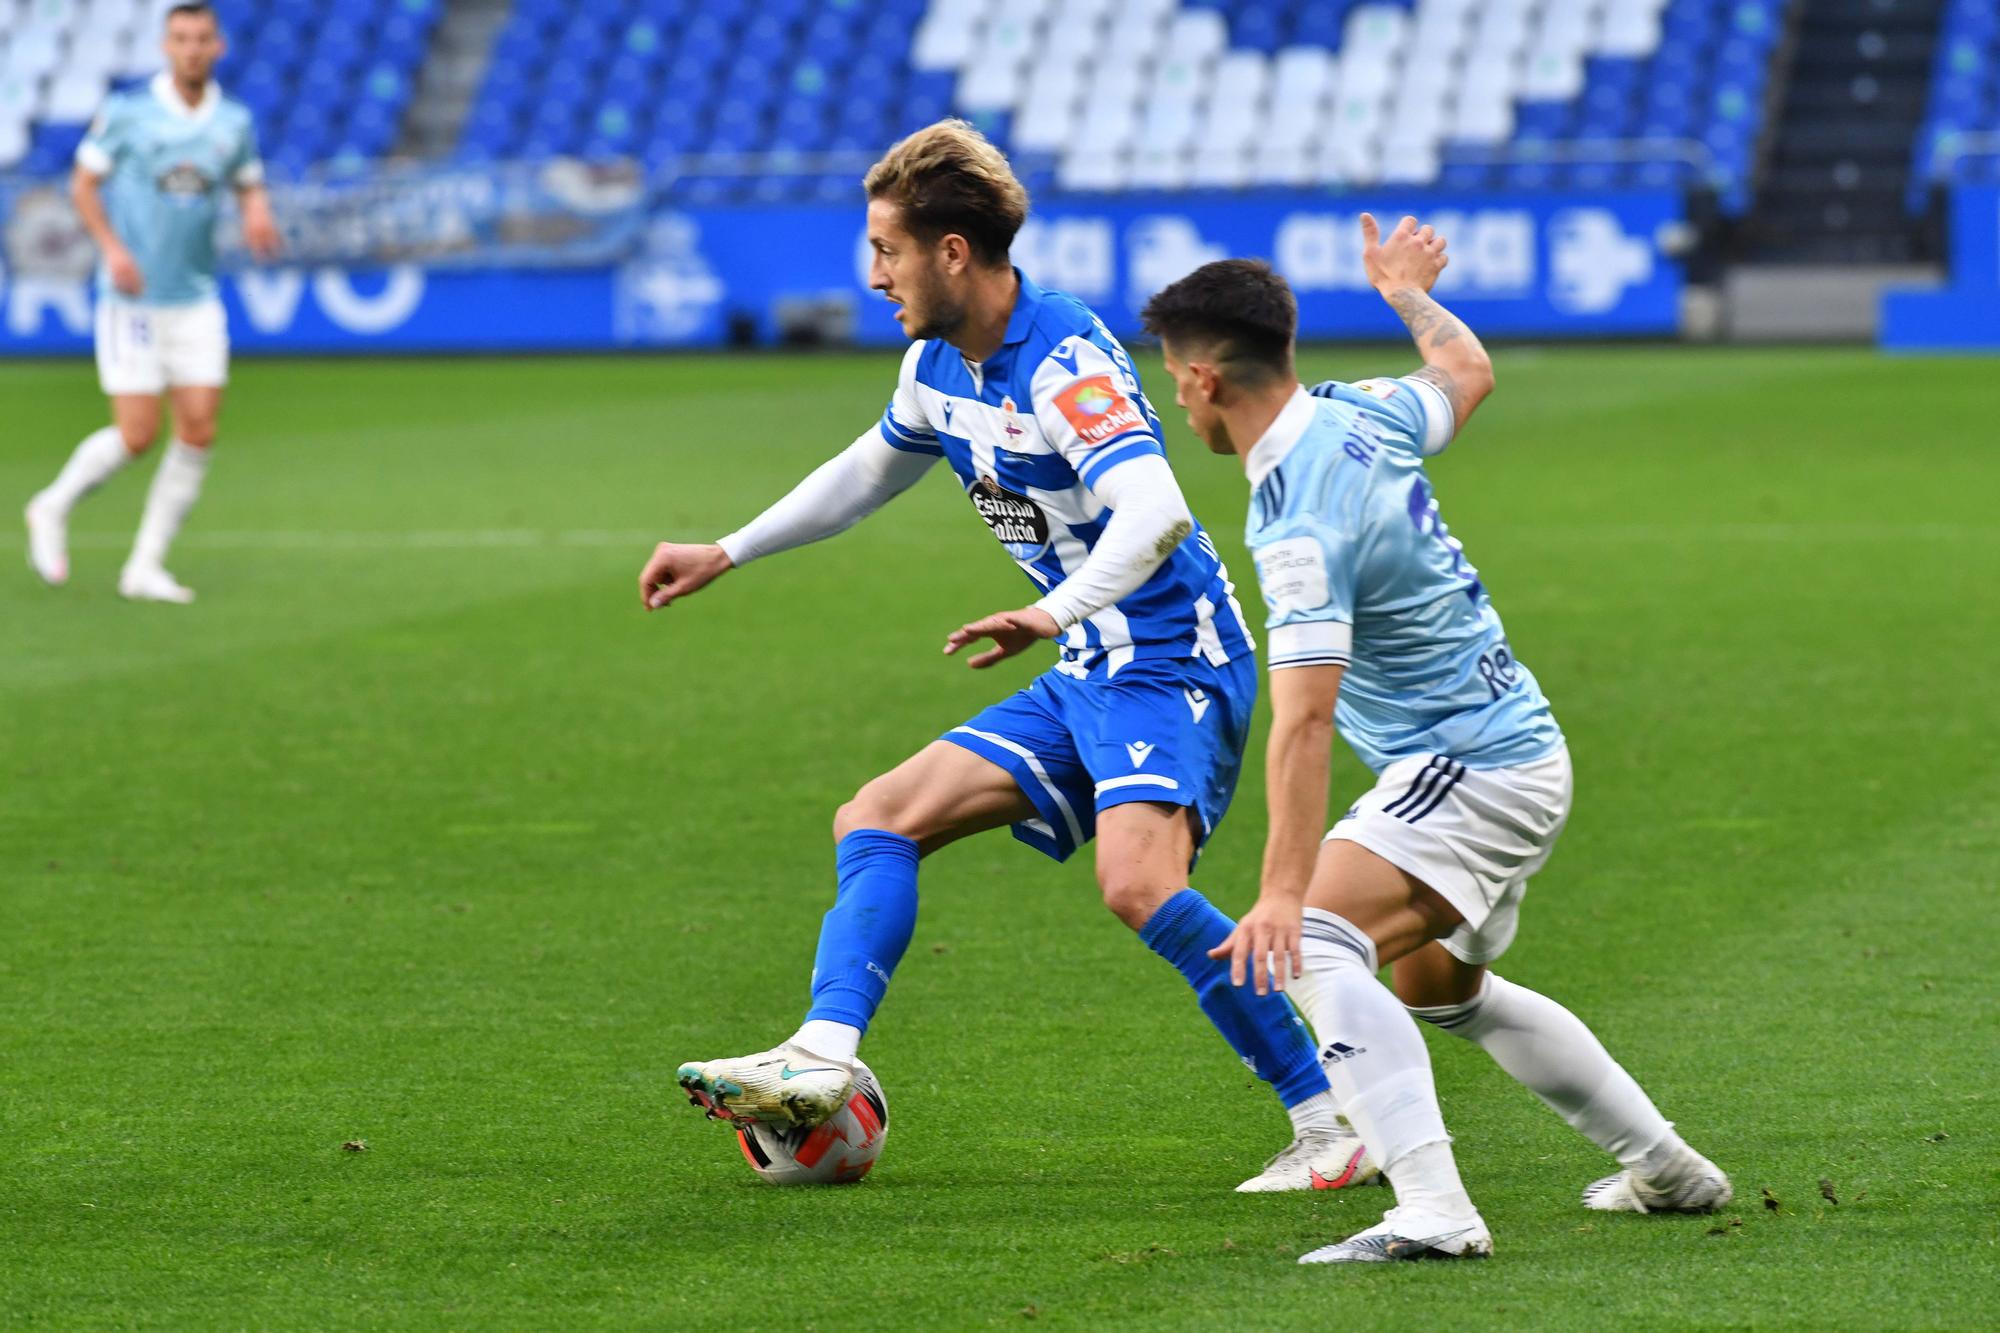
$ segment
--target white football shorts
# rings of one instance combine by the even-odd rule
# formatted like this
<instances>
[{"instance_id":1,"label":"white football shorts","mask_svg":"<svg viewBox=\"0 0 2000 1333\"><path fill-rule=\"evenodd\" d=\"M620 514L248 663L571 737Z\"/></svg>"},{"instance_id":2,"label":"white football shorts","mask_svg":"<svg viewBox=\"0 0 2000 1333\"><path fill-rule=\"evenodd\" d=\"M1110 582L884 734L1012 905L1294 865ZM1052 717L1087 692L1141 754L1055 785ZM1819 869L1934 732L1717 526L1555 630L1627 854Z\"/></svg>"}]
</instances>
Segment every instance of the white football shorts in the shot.
<instances>
[{"instance_id":1,"label":"white football shorts","mask_svg":"<svg viewBox=\"0 0 2000 1333\"><path fill-rule=\"evenodd\" d=\"M1537 761L1510 767L1474 770L1445 756L1414 757L1392 764L1326 837L1360 844L1430 887L1460 912L1465 922L1442 942L1449 953L1470 964L1488 964L1501 956L1514 940L1527 881L1547 860L1569 814L1573 787L1571 762L1565 745Z\"/></svg>"},{"instance_id":2,"label":"white football shorts","mask_svg":"<svg viewBox=\"0 0 2000 1333\"><path fill-rule=\"evenodd\" d=\"M101 298L96 310L95 345L101 386L106 395L158 395L170 387L222 387L228 379L229 345L226 315L219 298L185 305L159 306Z\"/></svg>"}]
</instances>

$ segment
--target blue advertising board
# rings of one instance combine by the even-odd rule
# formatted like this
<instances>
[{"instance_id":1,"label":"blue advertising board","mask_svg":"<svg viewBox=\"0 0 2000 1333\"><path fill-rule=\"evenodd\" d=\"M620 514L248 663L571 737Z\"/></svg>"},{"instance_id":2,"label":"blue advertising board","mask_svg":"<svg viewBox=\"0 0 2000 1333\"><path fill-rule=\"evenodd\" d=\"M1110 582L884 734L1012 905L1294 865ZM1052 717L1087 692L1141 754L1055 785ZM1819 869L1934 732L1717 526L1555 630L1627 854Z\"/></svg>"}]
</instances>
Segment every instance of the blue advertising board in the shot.
<instances>
[{"instance_id":1,"label":"blue advertising board","mask_svg":"<svg viewBox=\"0 0 2000 1333\"><path fill-rule=\"evenodd\" d=\"M1879 343L1887 350L2000 350L2000 186L1962 184L1954 188L1951 205L1949 278L1944 286L1919 289L1894 289L1884 293Z\"/></svg>"},{"instance_id":2,"label":"blue advertising board","mask_svg":"<svg viewBox=\"0 0 2000 1333\"><path fill-rule=\"evenodd\" d=\"M1016 262L1042 285L1070 292L1092 305L1116 333L1131 335L1148 296L1205 261L1228 256L1267 257L1295 286L1306 339L1394 337L1403 326L1368 287L1362 271L1358 215L1366 209L1387 220L1413 212L1449 236L1451 260L1438 292L1480 332L1501 337L1659 336L1677 331L1683 274L1672 250L1684 217L1675 193L1556 194L1459 196L1387 191L1379 196L1252 196L1239 199L1061 200L1039 205L1014 247ZM827 206L670 210L652 216L627 257L615 265L562 269L437 266L288 266L232 273L224 281L234 346L241 351L458 351L724 345L732 341L777 341L791 311L812 310L861 344L894 345L903 340L886 303L867 289L861 210ZM71 266L62 273L0 272L0 354L83 351L90 328L90 284Z\"/></svg>"}]
</instances>

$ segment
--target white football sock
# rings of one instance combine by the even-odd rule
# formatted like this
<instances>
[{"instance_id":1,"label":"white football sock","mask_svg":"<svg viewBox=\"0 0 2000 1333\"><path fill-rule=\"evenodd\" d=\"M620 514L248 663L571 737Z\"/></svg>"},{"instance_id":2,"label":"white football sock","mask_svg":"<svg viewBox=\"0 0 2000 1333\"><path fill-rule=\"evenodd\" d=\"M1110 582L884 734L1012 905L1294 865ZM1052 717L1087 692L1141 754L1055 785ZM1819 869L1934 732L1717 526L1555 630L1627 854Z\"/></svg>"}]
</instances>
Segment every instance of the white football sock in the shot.
<instances>
[{"instance_id":1,"label":"white football sock","mask_svg":"<svg viewBox=\"0 0 2000 1333\"><path fill-rule=\"evenodd\" d=\"M80 500L124 467L132 458L118 429L107 426L85 437L76 448L56 479L35 497L34 502L54 509L57 514L66 516Z\"/></svg>"},{"instance_id":2,"label":"white football sock","mask_svg":"<svg viewBox=\"0 0 2000 1333\"><path fill-rule=\"evenodd\" d=\"M860 1029L851 1025L827 1020L809 1020L804 1022L799 1030L791 1039L791 1043L819 1058L850 1066L857 1058L858 1044L862 1034Z\"/></svg>"},{"instance_id":3,"label":"white football sock","mask_svg":"<svg viewBox=\"0 0 2000 1333\"><path fill-rule=\"evenodd\" d=\"M1312 1007L1307 1014L1320 1043L1323 1066L1339 1106L1394 1186L1399 1204L1439 1217L1464 1217L1476 1214L1459 1178L1436 1097L1434 1081L1424 1041L1409 1013L1378 978L1376 948L1364 933L1335 914L1308 907L1303 918L1304 969L1315 979L1307 991Z\"/></svg>"},{"instance_id":4,"label":"white football sock","mask_svg":"<svg viewBox=\"0 0 2000 1333\"><path fill-rule=\"evenodd\" d=\"M134 568L163 568L168 550L199 495L209 466L209 450L189 445L177 439L171 444L154 477L128 566Z\"/></svg>"},{"instance_id":5,"label":"white football sock","mask_svg":"<svg viewBox=\"0 0 2000 1333\"><path fill-rule=\"evenodd\" d=\"M1410 1009L1419 1018L1482 1047L1504 1071L1531 1090L1576 1129L1627 1167L1641 1168L1656 1147L1669 1150L1658 1155L1662 1163L1670 1161L1681 1141L1644 1091L1572 1012L1545 996L1489 973L1479 994L1463 1005Z\"/></svg>"},{"instance_id":6,"label":"white football sock","mask_svg":"<svg viewBox=\"0 0 2000 1333\"><path fill-rule=\"evenodd\" d=\"M1337 1131L1341 1126L1339 1103L1330 1090L1314 1095L1286 1109L1297 1137L1302 1137L1308 1133Z\"/></svg>"}]
</instances>

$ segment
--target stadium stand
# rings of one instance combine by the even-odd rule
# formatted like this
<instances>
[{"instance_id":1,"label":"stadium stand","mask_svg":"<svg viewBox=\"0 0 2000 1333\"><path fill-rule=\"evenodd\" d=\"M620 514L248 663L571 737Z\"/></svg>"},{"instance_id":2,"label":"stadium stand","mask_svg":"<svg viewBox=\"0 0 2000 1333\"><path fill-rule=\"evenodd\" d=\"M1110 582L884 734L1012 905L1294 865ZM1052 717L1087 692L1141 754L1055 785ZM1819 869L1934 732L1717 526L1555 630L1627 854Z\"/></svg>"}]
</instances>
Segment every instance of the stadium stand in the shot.
<instances>
[{"instance_id":1,"label":"stadium stand","mask_svg":"<svg viewBox=\"0 0 2000 1333\"><path fill-rule=\"evenodd\" d=\"M744 153L777 154L778 169L749 182L686 180L690 191L781 198L851 192L851 172L828 184L783 164L824 152L871 153L895 135L951 109L971 116L1017 155L1033 187L1109 191L1444 183L1459 188L1677 184L1695 177L1714 184L1735 211L1747 205L1772 53L1788 0L1245 0L825 0L517 1L458 150L468 160L563 153L639 156L657 167Z\"/></svg>"},{"instance_id":2,"label":"stadium stand","mask_svg":"<svg viewBox=\"0 0 2000 1333\"><path fill-rule=\"evenodd\" d=\"M279 175L296 175L319 163L357 163L381 158L391 149L444 0L344 0L338 7L315 0L221 0L216 6L228 33L230 52L216 77L255 112L270 168ZM110 90L136 82L159 69L159 23L164 7L158 0L0 0L0 167L44 176L65 171L90 118Z\"/></svg>"},{"instance_id":3,"label":"stadium stand","mask_svg":"<svg viewBox=\"0 0 2000 1333\"><path fill-rule=\"evenodd\" d=\"M1958 179L1981 183L2000 183L2000 8L1991 0L1952 0L1943 17L1935 54L1928 110L1916 146L1906 198L1907 209L1914 214L1926 208L1931 184L1940 179Z\"/></svg>"}]
</instances>

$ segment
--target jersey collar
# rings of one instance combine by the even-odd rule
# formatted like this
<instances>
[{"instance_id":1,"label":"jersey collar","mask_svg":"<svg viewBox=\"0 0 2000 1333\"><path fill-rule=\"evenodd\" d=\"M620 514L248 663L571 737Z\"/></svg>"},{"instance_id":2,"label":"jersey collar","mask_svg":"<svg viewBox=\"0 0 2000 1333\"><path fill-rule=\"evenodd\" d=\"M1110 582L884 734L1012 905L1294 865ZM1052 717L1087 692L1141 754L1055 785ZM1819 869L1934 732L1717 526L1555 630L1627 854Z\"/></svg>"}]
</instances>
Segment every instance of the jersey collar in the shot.
<instances>
[{"instance_id":1,"label":"jersey collar","mask_svg":"<svg viewBox=\"0 0 2000 1333\"><path fill-rule=\"evenodd\" d=\"M1317 408L1316 400L1300 385L1265 433L1248 452L1246 462L1248 480L1253 489L1261 485L1270 472L1279 466L1301 439L1311 424Z\"/></svg>"},{"instance_id":2,"label":"jersey collar","mask_svg":"<svg viewBox=\"0 0 2000 1333\"><path fill-rule=\"evenodd\" d=\"M212 78L206 83L200 103L190 108L180 96L168 71L160 71L150 82L150 89L156 100L177 117L190 121L203 121L213 114L222 97L219 87Z\"/></svg>"},{"instance_id":3,"label":"jersey collar","mask_svg":"<svg viewBox=\"0 0 2000 1333\"><path fill-rule=\"evenodd\" d=\"M1013 271L1018 283L1017 297L1005 334L1003 345L1012 345L1020 343L1028 337L1045 292L1032 282L1016 267Z\"/></svg>"}]
</instances>

